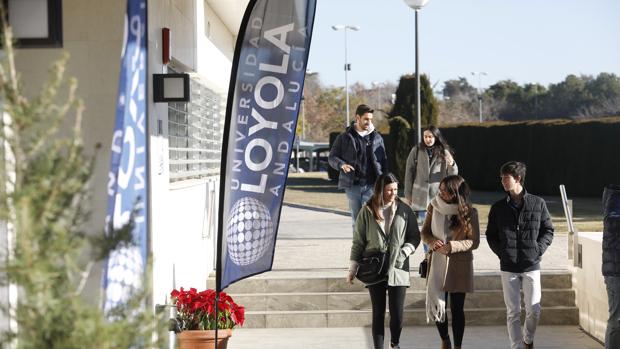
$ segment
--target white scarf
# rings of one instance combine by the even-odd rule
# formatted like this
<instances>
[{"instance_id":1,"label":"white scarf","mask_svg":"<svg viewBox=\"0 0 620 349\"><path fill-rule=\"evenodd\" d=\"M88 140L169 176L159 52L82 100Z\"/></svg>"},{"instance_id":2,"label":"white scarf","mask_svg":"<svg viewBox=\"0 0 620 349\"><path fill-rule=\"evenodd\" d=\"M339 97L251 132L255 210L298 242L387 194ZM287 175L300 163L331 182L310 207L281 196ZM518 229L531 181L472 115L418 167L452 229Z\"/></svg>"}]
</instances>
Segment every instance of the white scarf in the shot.
<instances>
[{"instance_id":1,"label":"white scarf","mask_svg":"<svg viewBox=\"0 0 620 349\"><path fill-rule=\"evenodd\" d=\"M371 123L368 130L358 130L358 127L357 122L356 125L354 127L356 132L362 137L364 137L368 135L374 131L375 129L373 124Z\"/></svg>"},{"instance_id":2,"label":"white scarf","mask_svg":"<svg viewBox=\"0 0 620 349\"><path fill-rule=\"evenodd\" d=\"M445 277L447 271L448 257L440 253L432 253L430 269L427 281L426 300L426 308L427 322L443 322L445 319L445 311L446 307L445 292L443 288ZM437 195L431 202L433 209L432 213L431 228L434 237L445 242L448 240L448 224L449 217L458 213L458 204L448 204Z\"/></svg>"}]
</instances>

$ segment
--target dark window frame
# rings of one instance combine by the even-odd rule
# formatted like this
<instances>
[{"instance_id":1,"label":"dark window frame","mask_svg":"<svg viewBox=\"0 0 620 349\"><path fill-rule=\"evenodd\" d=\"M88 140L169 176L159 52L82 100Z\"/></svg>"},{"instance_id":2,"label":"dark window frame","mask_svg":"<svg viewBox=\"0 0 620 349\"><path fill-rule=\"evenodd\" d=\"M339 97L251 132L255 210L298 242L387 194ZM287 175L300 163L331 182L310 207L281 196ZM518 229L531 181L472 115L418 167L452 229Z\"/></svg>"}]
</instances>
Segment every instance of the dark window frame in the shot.
<instances>
[{"instance_id":1,"label":"dark window frame","mask_svg":"<svg viewBox=\"0 0 620 349\"><path fill-rule=\"evenodd\" d=\"M18 48L63 48L63 40L62 29L63 25L62 16L62 0L47 0L48 18L48 36L39 38L15 38L15 46ZM8 10L9 0L2 0L7 18L6 19L8 23L10 23Z\"/></svg>"}]
</instances>

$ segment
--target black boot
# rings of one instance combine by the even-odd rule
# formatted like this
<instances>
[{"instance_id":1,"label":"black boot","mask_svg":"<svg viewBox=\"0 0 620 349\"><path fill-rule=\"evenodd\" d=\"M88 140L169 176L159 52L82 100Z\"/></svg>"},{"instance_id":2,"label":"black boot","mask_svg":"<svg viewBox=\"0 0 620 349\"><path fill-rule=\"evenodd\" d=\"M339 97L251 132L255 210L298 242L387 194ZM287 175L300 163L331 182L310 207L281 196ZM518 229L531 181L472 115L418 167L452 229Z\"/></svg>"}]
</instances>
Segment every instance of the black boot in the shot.
<instances>
[{"instance_id":1,"label":"black boot","mask_svg":"<svg viewBox=\"0 0 620 349\"><path fill-rule=\"evenodd\" d=\"M384 349L384 335L377 335L373 334L373 339L374 349Z\"/></svg>"},{"instance_id":2,"label":"black boot","mask_svg":"<svg viewBox=\"0 0 620 349\"><path fill-rule=\"evenodd\" d=\"M441 349L452 349L451 341L449 335L447 338L442 340L441 347Z\"/></svg>"}]
</instances>

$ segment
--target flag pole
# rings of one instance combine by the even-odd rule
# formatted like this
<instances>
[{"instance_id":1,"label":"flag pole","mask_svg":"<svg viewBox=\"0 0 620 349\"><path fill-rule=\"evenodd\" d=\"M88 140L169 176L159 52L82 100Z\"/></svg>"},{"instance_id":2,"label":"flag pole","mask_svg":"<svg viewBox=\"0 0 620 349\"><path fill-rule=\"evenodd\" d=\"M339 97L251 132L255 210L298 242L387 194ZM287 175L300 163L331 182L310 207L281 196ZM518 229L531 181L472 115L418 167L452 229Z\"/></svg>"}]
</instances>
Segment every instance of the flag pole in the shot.
<instances>
[{"instance_id":1,"label":"flag pole","mask_svg":"<svg viewBox=\"0 0 620 349\"><path fill-rule=\"evenodd\" d=\"M222 259L222 250L223 228L225 192L226 188L226 180L229 134L231 123L236 81L241 51L245 34L245 29L257 0L250 0L243 17L235 46L228 91L227 102L223 134L221 157L220 180L220 189L217 226L216 277L215 317L215 349L218 349L218 340L219 294L222 289L221 285Z\"/></svg>"},{"instance_id":2,"label":"flag pole","mask_svg":"<svg viewBox=\"0 0 620 349\"><path fill-rule=\"evenodd\" d=\"M223 135L221 157L220 180L220 190L218 211L216 264L216 301L219 297L219 292L222 291L221 283L222 261L222 248L224 211L225 199L227 163L228 152L229 134L231 123L236 81L241 50L245 34L245 29L249 21L250 16L257 0L250 0L243 17L235 46L228 91L227 102Z\"/></svg>"},{"instance_id":3,"label":"flag pole","mask_svg":"<svg viewBox=\"0 0 620 349\"><path fill-rule=\"evenodd\" d=\"M218 309L219 297L219 293L220 292L216 291L215 302L215 349L218 349L218 331L219 333L218 324L219 313Z\"/></svg>"}]
</instances>

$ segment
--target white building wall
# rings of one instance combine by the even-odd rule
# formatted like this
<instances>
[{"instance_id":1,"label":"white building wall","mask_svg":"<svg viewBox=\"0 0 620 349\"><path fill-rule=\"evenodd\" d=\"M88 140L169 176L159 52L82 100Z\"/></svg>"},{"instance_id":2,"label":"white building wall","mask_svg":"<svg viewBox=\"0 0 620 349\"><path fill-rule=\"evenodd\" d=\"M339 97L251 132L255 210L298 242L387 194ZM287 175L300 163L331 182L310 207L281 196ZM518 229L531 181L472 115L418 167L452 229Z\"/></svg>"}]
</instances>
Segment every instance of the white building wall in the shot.
<instances>
[{"instance_id":1,"label":"white building wall","mask_svg":"<svg viewBox=\"0 0 620 349\"><path fill-rule=\"evenodd\" d=\"M582 249L582 267L573 267L573 285L576 295L576 304L579 309L579 324L584 331L600 341L604 342L608 315L608 302L606 288L602 274L602 232L578 232L578 242Z\"/></svg>"},{"instance_id":2,"label":"white building wall","mask_svg":"<svg viewBox=\"0 0 620 349\"><path fill-rule=\"evenodd\" d=\"M205 0L148 0L148 58L150 157L151 242L153 254L154 303L164 303L172 289L172 268L176 265L176 287L206 288L206 279L213 269L215 228L213 218L208 216L217 200L213 195L220 190L217 178L170 183L168 153L168 112L166 103L152 103L152 74L166 72L162 62L161 28L168 27L171 31L171 51L174 68L189 73L210 89L222 95L225 104L236 33L231 32L215 10L205 4ZM79 85L78 94L85 102L83 133L87 149L94 149L95 144L103 145L98 153L93 180L93 196L90 232L102 233L107 202L106 189L110 158L109 146L113 132L126 0L63 0L63 47L58 49L23 49L17 51L17 67L29 92L37 91L46 79L48 67L66 51L71 57L67 67L67 75L77 78ZM94 300L100 295L101 265L96 265L86 287L86 294ZM236 8L248 0L231 0ZM227 19L232 14L228 8Z\"/></svg>"},{"instance_id":3,"label":"white building wall","mask_svg":"<svg viewBox=\"0 0 620 349\"><path fill-rule=\"evenodd\" d=\"M96 143L102 145L97 154L93 177L92 213L88 231L94 234L103 232L107 201L106 191L107 175L110 164L110 151L111 137L114 126L115 109L122 43L125 7L125 1L73 0L64 0L62 4L63 22L63 48L21 49L16 50L16 66L21 76L27 94L32 95L39 92L42 85L47 79L50 66L65 53L70 54L65 77L75 77L78 81L77 95L83 99L85 107L83 115L83 135L86 152L93 154ZM101 265L97 264L93 269L84 292L91 300L99 296L101 280Z\"/></svg>"},{"instance_id":4,"label":"white building wall","mask_svg":"<svg viewBox=\"0 0 620 349\"><path fill-rule=\"evenodd\" d=\"M198 18L197 33L197 71L207 86L218 93L227 94L236 36L231 33L210 6L202 1L197 1L198 13L203 15ZM207 26L210 28L207 33Z\"/></svg>"},{"instance_id":5,"label":"white building wall","mask_svg":"<svg viewBox=\"0 0 620 349\"><path fill-rule=\"evenodd\" d=\"M206 288L206 281L214 266L216 225L213 205L218 204L219 181L217 177L199 180L192 180L170 183L169 176L167 129L168 119L167 104L152 105L151 121L154 126L160 119L165 128L162 136L154 135L152 143L151 156L152 163L159 165L153 167L152 221L154 266L154 301L159 304L165 301L173 287L188 287ZM230 75L232 55L234 48L234 36L226 27L214 11L209 8L203 0L191 1L193 7L189 6L186 1L180 1L182 6L175 6L174 2L160 0L156 11L150 10L149 22L150 50L149 68L154 72L161 72L164 68L161 61L161 28L165 26L171 28L172 54L172 66L175 70L187 72L208 88L221 95L224 102L227 94ZM166 16L169 10L173 12L178 11L178 15ZM209 22L209 38L206 34L206 22ZM174 265L175 283L173 286L173 267ZM183 11L193 11L189 15ZM224 120L221 120L222 129Z\"/></svg>"},{"instance_id":6,"label":"white building wall","mask_svg":"<svg viewBox=\"0 0 620 349\"><path fill-rule=\"evenodd\" d=\"M203 31L198 33L202 33L204 37L220 50L220 52L231 62L233 58L236 37L236 33L231 33L224 23L213 9L213 8L206 3L203 3ZM239 17L241 17L243 13L239 13ZM201 48L200 44L198 47Z\"/></svg>"}]
</instances>

